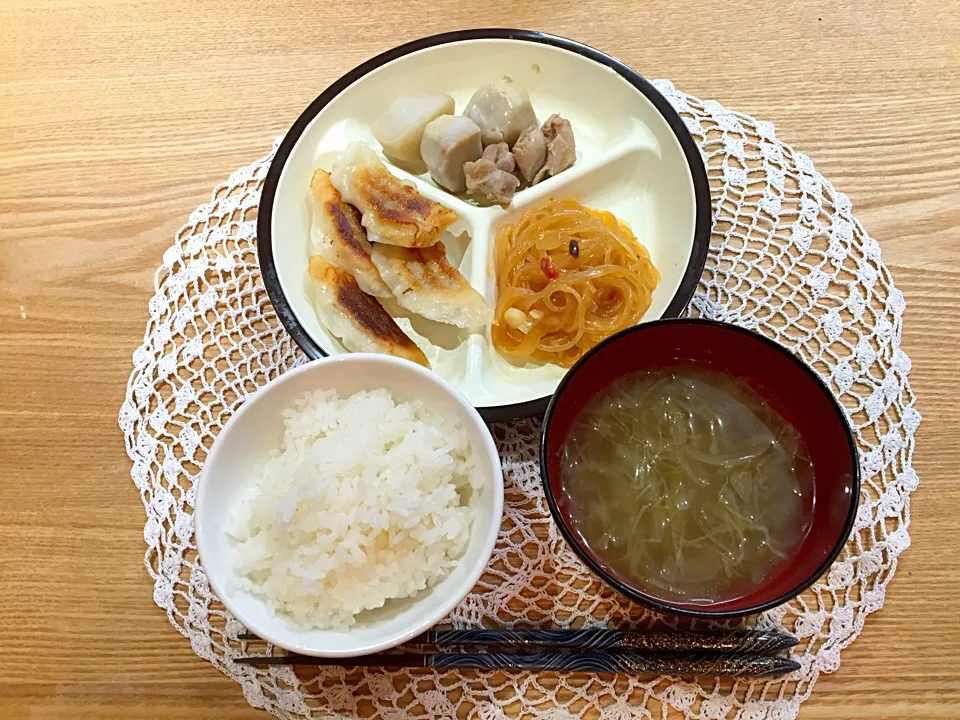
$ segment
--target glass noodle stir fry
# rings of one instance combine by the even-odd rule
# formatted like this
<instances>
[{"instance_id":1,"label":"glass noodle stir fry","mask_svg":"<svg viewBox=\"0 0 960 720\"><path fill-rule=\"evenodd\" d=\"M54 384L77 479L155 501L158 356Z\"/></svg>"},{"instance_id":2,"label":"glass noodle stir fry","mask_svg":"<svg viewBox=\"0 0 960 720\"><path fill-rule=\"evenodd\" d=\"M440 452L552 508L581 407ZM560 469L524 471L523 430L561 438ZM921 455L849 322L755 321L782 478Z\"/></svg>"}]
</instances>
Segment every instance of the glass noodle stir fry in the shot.
<instances>
[{"instance_id":1,"label":"glass noodle stir fry","mask_svg":"<svg viewBox=\"0 0 960 720\"><path fill-rule=\"evenodd\" d=\"M813 467L799 434L752 389L726 375L692 368L639 373L619 379L587 405L575 422L563 450L561 483L575 528L591 551L606 565L650 595L674 602L702 603L736 599L776 572L806 537L813 511Z\"/></svg>"},{"instance_id":2,"label":"glass noodle stir fry","mask_svg":"<svg viewBox=\"0 0 960 720\"><path fill-rule=\"evenodd\" d=\"M515 224L501 226L496 239L495 264L497 283L497 303L491 335L494 346L502 355L516 362L545 362L569 367L588 350L607 337L638 322L649 307L660 276L647 251L636 239L628 225L607 212L588 208L571 199L552 201L527 211Z\"/></svg>"}]
</instances>

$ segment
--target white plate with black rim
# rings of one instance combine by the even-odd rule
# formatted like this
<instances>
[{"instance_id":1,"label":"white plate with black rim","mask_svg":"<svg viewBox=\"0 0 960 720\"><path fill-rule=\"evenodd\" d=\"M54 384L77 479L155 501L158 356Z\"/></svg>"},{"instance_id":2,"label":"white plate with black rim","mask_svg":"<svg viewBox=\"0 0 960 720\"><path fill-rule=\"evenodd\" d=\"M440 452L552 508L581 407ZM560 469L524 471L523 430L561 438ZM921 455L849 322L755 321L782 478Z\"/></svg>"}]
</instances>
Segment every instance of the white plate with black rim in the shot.
<instances>
[{"instance_id":1,"label":"white plate with black rim","mask_svg":"<svg viewBox=\"0 0 960 720\"><path fill-rule=\"evenodd\" d=\"M709 185L700 152L678 114L650 83L623 63L595 49L564 38L525 30L481 29L442 34L404 44L359 65L323 91L298 118L279 146L264 184L258 215L259 262L268 294L285 328L308 357L313 359L347 352L317 319L307 272L311 223L310 178L317 167L330 170L335 158L350 142L360 140L381 152L369 128L396 97L441 91L454 97L459 113L478 86L508 76L526 88L539 118L558 113L571 121L577 141L577 160L572 168L520 192L508 208L476 206L446 192L425 175L416 176L387 164L392 173L416 185L422 194L455 210L460 217L443 238L453 262L493 308L496 299L492 257L496 227L549 198L573 197L586 206L607 210L628 223L662 275L642 322L681 315L697 287L708 251L711 217ZM487 332L468 333L400 317L397 322L423 349L435 370L464 394L488 422L542 414L566 369L550 365L517 367L503 360L492 347Z\"/></svg>"}]
</instances>

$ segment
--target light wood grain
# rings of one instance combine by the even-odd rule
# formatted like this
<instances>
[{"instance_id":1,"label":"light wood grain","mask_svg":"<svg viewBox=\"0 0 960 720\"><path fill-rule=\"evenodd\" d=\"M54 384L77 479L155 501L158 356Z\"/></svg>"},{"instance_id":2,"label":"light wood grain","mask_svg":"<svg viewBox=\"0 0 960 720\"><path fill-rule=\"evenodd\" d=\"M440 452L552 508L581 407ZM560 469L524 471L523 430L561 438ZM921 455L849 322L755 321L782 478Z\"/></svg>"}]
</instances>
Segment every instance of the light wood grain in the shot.
<instances>
[{"instance_id":1,"label":"light wood grain","mask_svg":"<svg viewBox=\"0 0 960 720\"><path fill-rule=\"evenodd\" d=\"M266 718L248 706L237 685L197 658L155 605L143 561L143 512L116 423L134 348L141 340L154 268L186 215L231 171L256 159L330 81L376 52L423 34L489 24L540 29L579 39L618 56L647 76L670 78L682 89L776 123L779 136L810 155L828 177L853 199L856 214L879 242L908 303L903 344L913 360L912 380L923 416L915 464L922 483L911 504L913 546L904 554L883 610L869 619L863 636L844 652L841 670L820 680L800 718L887 719L960 718L960 631L954 611L960 591L956 525L960 512L960 435L955 420L960 398L960 162L960 6L943 0L768 3L748 0L695 6L673 0L585 2L534 0L514 9L475 0L394 3L230 2L79 0L73 2L6 0L0 7L0 623L5 648L0 659L0 717L137 719Z\"/></svg>"}]
</instances>

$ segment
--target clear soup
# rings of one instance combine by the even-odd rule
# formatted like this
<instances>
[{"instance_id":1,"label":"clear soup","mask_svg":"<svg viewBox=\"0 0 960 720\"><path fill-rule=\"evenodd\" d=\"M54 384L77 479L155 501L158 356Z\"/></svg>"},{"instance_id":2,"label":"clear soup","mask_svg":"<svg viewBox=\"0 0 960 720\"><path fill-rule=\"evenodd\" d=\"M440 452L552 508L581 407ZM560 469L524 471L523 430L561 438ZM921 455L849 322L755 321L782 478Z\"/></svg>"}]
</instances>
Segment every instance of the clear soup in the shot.
<instances>
[{"instance_id":1,"label":"clear soup","mask_svg":"<svg viewBox=\"0 0 960 720\"><path fill-rule=\"evenodd\" d=\"M798 432L745 383L717 372L692 367L647 371L620 378L595 398L578 415L563 447L561 489L574 527L589 550L613 572L647 594L671 602L702 604L738 599L776 573L802 543L810 528L814 504L814 468Z\"/></svg>"}]
</instances>

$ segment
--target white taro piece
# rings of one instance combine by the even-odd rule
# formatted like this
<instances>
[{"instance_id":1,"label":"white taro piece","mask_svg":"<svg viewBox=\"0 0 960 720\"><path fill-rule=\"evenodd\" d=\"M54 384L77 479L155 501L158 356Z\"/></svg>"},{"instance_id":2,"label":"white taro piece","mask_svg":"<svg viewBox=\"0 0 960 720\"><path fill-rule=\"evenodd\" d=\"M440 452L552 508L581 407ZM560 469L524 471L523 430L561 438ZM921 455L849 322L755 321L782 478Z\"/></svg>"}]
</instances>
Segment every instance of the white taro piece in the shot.
<instances>
[{"instance_id":1,"label":"white taro piece","mask_svg":"<svg viewBox=\"0 0 960 720\"><path fill-rule=\"evenodd\" d=\"M481 134L480 128L469 118L455 115L443 115L430 122L424 131L420 149L421 156L435 182L452 192L461 192L466 189L464 164L479 159L482 153Z\"/></svg>"},{"instance_id":2,"label":"white taro piece","mask_svg":"<svg viewBox=\"0 0 960 720\"><path fill-rule=\"evenodd\" d=\"M481 128L481 138L484 146L505 141L511 148L525 128L539 124L526 90L517 83L505 80L484 84L471 97L464 111L464 115L474 121Z\"/></svg>"},{"instance_id":3,"label":"white taro piece","mask_svg":"<svg viewBox=\"0 0 960 720\"><path fill-rule=\"evenodd\" d=\"M441 93L432 93L398 98L390 106L371 126L371 132L391 159L412 163L421 162L420 146L424 131L428 123L441 115L452 114L455 110L455 103L451 96Z\"/></svg>"}]
</instances>

